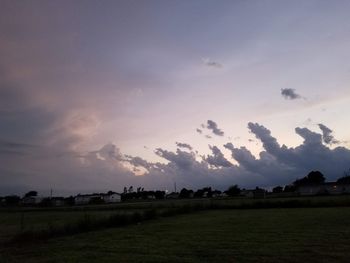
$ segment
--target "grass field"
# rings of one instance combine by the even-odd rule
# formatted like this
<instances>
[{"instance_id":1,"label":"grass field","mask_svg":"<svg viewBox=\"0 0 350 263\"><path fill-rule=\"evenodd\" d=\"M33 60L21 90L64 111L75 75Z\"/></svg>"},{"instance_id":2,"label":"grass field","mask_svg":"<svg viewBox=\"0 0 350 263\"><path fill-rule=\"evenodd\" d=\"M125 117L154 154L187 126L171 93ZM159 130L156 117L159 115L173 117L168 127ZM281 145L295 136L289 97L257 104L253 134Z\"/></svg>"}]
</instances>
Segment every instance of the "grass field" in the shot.
<instances>
[{"instance_id":1,"label":"grass field","mask_svg":"<svg viewBox=\"0 0 350 263\"><path fill-rule=\"evenodd\" d=\"M0 243L4 244L0 252L0 262L203 262L349 262L350 252L350 216L349 195L338 197L323 197L259 200L250 199L198 200L179 200L152 202L122 203L117 205L55 208L18 208L10 210L4 209L0 210ZM103 227L85 228L61 235L55 235L47 240L35 237L24 243L7 243L14 237L23 231L39 231L61 228L68 225L76 227L75 222L88 217L92 219L93 226L97 223ZM159 215L148 221L131 220L126 226L114 227L119 224L105 225L107 219L112 216L146 212L144 211L154 211ZM162 212L176 211L164 218ZM205 209L201 211L192 208L199 206Z\"/></svg>"},{"instance_id":2,"label":"grass field","mask_svg":"<svg viewBox=\"0 0 350 263\"><path fill-rule=\"evenodd\" d=\"M13 247L2 248L0 262L349 262L350 252L350 208L295 208L293 209L264 209L203 211L197 213L157 219L130 226L86 233L62 238L57 238L44 242Z\"/></svg>"}]
</instances>

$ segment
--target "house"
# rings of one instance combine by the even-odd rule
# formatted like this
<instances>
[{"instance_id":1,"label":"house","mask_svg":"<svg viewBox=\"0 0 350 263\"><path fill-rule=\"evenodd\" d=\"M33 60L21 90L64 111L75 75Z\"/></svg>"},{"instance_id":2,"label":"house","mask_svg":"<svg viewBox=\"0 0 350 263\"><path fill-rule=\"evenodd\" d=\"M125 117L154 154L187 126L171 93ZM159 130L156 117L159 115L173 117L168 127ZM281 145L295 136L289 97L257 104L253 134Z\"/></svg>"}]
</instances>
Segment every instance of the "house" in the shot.
<instances>
[{"instance_id":1,"label":"house","mask_svg":"<svg viewBox=\"0 0 350 263\"><path fill-rule=\"evenodd\" d=\"M321 195L335 195L346 194L350 194L350 184L343 184L335 182L327 182L327 183L308 185L303 185L298 187L297 189L297 193L302 196Z\"/></svg>"},{"instance_id":2,"label":"house","mask_svg":"<svg viewBox=\"0 0 350 263\"><path fill-rule=\"evenodd\" d=\"M93 200L101 200L102 202L102 198L100 194L87 194L83 195L79 194L74 198L74 201L75 205L84 205L88 204Z\"/></svg>"},{"instance_id":3,"label":"house","mask_svg":"<svg viewBox=\"0 0 350 263\"><path fill-rule=\"evenodd\" d=\"M121 195L118 193L113 192L109 191L111 192L105 193L86 194L84 195L78 194L74 199L74 203L77 205L84 205L92 203L96 204L105 203L114 203L121 202Z\"/></svg>"},{"instance_id":4,"label":"house","mask_svg":"<svg viewBox=\"0 0 350 263\"><path fill-rule=\"evenodd\" d=\"M105 203L116 203L121 202L121 194L113 192L108 192L107 194L103 194L102 197Z\"/></svg>"},{"instance_id":5,"label":"house","mask_svg":"<svg viewBox=\"0 0 350 263\"><path fill-rule=\"evenodd\" d=\"M316 184L318 185L304 185L297 187L297 192L300 194L298 195L307 196L316 195L321 193L323 188L324 187L320 184Z\"/></svg>"},{"instance_id":6,"label":"house","mask_svg":"<svg viewBox=\"0 0 350 263\"><path fill-rule=\"evenodd\" d=\"M243 189L242 191L241 189L240 195L248 198L253 198L254 196L254 190L249 190Z\"/></svg>"},{"instance_id":7,"label":"house","mask_svg":"<svg viewBox=\"0 0 350 263\"><path fill-rule=\"evenodd\" d=\"M51 205L54 206L64 206L65 204L65 202L64 197L52 197L50 201L51 201Z\"/></svg>"},{"instance_id":8,"label":"house","mask_svg":"<svg viewBox=\"0 0 350 263\"><path fill-rule=\"evenodd\" d=\"M44 198L43 197L35 196L28 196L23 198L22 197L21 203L24 205L37 205L41 203Z\"/></svg>"},{"instance_id":9,"label":"house","mask_svg":"<svg viewBox=\"0 0 350 263\"><path fill-rule=\"evenodd\" d=\"M265 198L266 196L266 191L267 190L263 189L257 187L254 191L253 189L253 198Z\"/></svg>"}]
</instances>

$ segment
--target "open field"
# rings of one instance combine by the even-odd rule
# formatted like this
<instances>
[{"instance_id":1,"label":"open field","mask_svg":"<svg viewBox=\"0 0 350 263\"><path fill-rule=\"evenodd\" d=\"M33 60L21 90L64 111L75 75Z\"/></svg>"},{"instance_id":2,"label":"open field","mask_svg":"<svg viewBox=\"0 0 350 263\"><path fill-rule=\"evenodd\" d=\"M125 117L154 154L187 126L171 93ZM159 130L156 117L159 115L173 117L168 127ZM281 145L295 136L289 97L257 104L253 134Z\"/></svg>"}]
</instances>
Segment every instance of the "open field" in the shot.
<instances>
[{"instance_id":1,"label":"open field","mask_svg":"<svg viewBox=\"0 0 350 263\"><path fill-rule=\"evenodd\" d=\"M230 199L201 199L179 200L170 200L147 202L138 202L122 203L111 205L79 206L50 208L37 208L22 207L10 209L0 209L0 243L8 241L24 232L38 232L43 231L50 232L52 230L59 231L61 236L62 229L67 227L76 229L73 233L82 232L104 228L118 226L115 223L111 224L102 220L108 221L110 217L121 215L132 215L136 213L143 213L150 210L154 213L161 217L165 214L173 215L192 212L200 210L227 209L276 208L305 207L350 207L350 196L325 196L321 197L276 198L264 199L242 199L238 198ZM94 223L93 227L77 229L80 222L86 223L87 218L90 223ZM108 226L99 227L98 224L102 225L104 224ZM65 235L70 233L62 233ZM136 220L131 220L131 223Z\"/></svg>"},{"instance_id":2,"label":"open field","mask_svg":"<svg viewBox=\"0 0 350 263\"><path fill-rule=\"evenodd\" d=\"M278 209L215 210L152 220L120 228L108 229L59 238L50 239L46 242L40 242L12 247L2 248L0 262L349 262L350 252L350 208L344 207L337 208L312 208Z\"/></svg>"}]
</instances>

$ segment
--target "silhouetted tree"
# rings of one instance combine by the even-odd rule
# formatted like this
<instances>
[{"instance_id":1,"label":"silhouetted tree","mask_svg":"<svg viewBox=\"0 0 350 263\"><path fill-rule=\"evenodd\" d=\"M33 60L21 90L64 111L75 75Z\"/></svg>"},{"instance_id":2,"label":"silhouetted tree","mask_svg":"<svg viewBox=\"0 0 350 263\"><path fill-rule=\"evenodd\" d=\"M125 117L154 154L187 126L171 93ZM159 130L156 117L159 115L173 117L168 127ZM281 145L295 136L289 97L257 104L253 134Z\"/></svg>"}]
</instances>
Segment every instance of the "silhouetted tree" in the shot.
<instances>
[{"instance_id":1,"label":"silhouetted tree","mask_svg":"<svg viewBox=\"0 0 350 263\"><path fill-rule=\"evenodd\" d=\"M71 206L75 204L74 197L73 196L69 196L69 197L64 198L64 203L67 205Z\"/></svg>"},{"instance_id":2,"label":"silhouetted tree","mask_svg":"<svg viewBox=\"0 0 350 263\"><path fill-rule=\"evenodd\" d=\"M241 190L238 186L239 185L233 185L231 186L230 186L228 190L224 192L229 196L238 196L240 194Z\"/></svg>"},{"instance_id":3,"label":"silhouetted tree","mask_svg":"<svg viewBox=\"0 0 350 263\"><path fill-rule=\"evenodd\" d=\"M292 192L295 192L296 188L294 185L287 185L285 186L283 191L286 192L290 192L288 193Z\"/></svg>"},{"instance_id":4,"label":"silhouetted tree","mask_svg":"<svg viewBox=\"0 0 350 263\"><path fill-rule=\"evenodd\" d=\"M30 197L37 196L38 192L36 191L31 191L27 192L24 196L25 197Z\"/></svg>"},{"instance_id":5,"label":"silhouetted tree","mask_svg":"<svg viewBox=\"0 0 350 263\"><path fill-rule=\"evenodd\" d=\"M274 193L282 193L283 191L283 187L281 186L277 186L273 188L272 191Z\"/></svg>"},{"instance_id":6,"label":"silhouetted tree","mask_svg":"<svg viewBox=\"0 0 350 263\"><path fill-rule=\"evenodd\" d=\"M325 179L324 175L319 171L311 171L307 176L301 179L294 181L293 185L297 187L299 186L306 185L319 184L324 183Z\"/></svg>"},{"instance_id":7,"label":"silhouetted tree","mask_svg":"<svg viewBox=\"0 0 350 263\"><path fill-rule=\"evenodd\" d=\"M15 195L10 195L12 196L5 196L4 198L5 200L5 204L9 206L13 206L18 205L20 201L20 197Z\"/></svg>"},{"instance_id":8,"label":"silhouetted tree","mask_svg":"<svg viewBox=\"0 0 350 263\"><path fill-rule=\"evenodd\" d=\"M337 182L339 184L350 184L350 168L349 170L344 172L344 176L338 179Z\"/></svg>"},{"instance_id":9,"label":"silhouetted tree","mask_svg":"<svg viewBox=\"0 0 350 263\"><path fill-rule=\"evenodd\" d=\"M165 197L165 191L162 191L158 190L154 192L155 198L158 199L164 199Z\"/></svg>"},{"instance_id":10,"label":"silhouetted tree","mask_svg":"<svg viewBox=\"0 0 350 263\"><path fill-rule=\"evenodd\" d=\"M193 190L189 190L185 188L184 188L180 191L179 198L189 198L193 196Z\"/></svg>"},{"instance_id":11,"label":"silhouetted tree","mask_svg":"<svg viewBox=\"0 0 350 263\"><path fill-rule=\"evenodd\" d=\"M346 176L339 178L337 181L338 184L350 184L350 176Z\"/></svg>"}]
</instances>

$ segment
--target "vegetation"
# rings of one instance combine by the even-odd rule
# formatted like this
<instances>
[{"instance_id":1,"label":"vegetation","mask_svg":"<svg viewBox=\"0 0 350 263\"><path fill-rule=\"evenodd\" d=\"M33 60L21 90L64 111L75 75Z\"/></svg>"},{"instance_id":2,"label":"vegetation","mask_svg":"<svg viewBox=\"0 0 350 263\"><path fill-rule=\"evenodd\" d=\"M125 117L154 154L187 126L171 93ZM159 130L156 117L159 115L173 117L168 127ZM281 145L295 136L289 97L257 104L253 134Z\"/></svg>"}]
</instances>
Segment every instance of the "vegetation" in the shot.
<instances>
[{"instance_id":1,"label":"vegetation","mask_svg":"<svg viewBox=\"0 0 350 263\"><path fill-rule=\"evenodd\" d=\"M0 241L8 241L11 239L18 241L34 240L67 235L72 235L83 232L132 224L150 219L154 219L205 210L232 209L236 210L276 208L329 207L345 207L350 206L350 196L339 196L335 197L329 196L330 197L292 198L278 198L256 199L235 198L231 199L199 199L149 202L137 203L124 203L113 205L102 205L79 207L55 208L39 208L33 209L23 208L19 208L15 210L4 211L0 213Z\"/></svg>"},{"instance_id":2,"label":"vegetation","mask_svg":"<svg viewBox=\"0 0 350 263\"><path fill-rule=\"evenodd\" d=\"M308 175L301 179L296 180L293 184L293 185L297 187L300 186L305 185L320 184L325 182L325 178L323 174L319 171L311 171Z\"/></svg>"},{"instance_id":3,"label":"vegetation","mask_svg":"<svg viewBox=\"0 0 350 263\"><path fill-rule=\"evenodd\" d=\"M350 217L350 208L300 208L296 209L284 209L214 210L154 220L119 228L98 231L61 238L52 239L44 243L34 243L19 247L4 247L0 249L0 262L53 262L100 262L225 262L312 262L348 262L350 254L350 225L346 223Z\"/></svg>"},{"instance_id":4,"label":"vegetation","mask_svg":"<svg viewBox=\"0 0 350 263\"><path fill-rule=\"evenodd\" d=\"M230 187L229 188L225 193L229 196L238 196L240 194L241 190L238 186L239 185L234 185Z\"/></svg>"}]
</instances>

